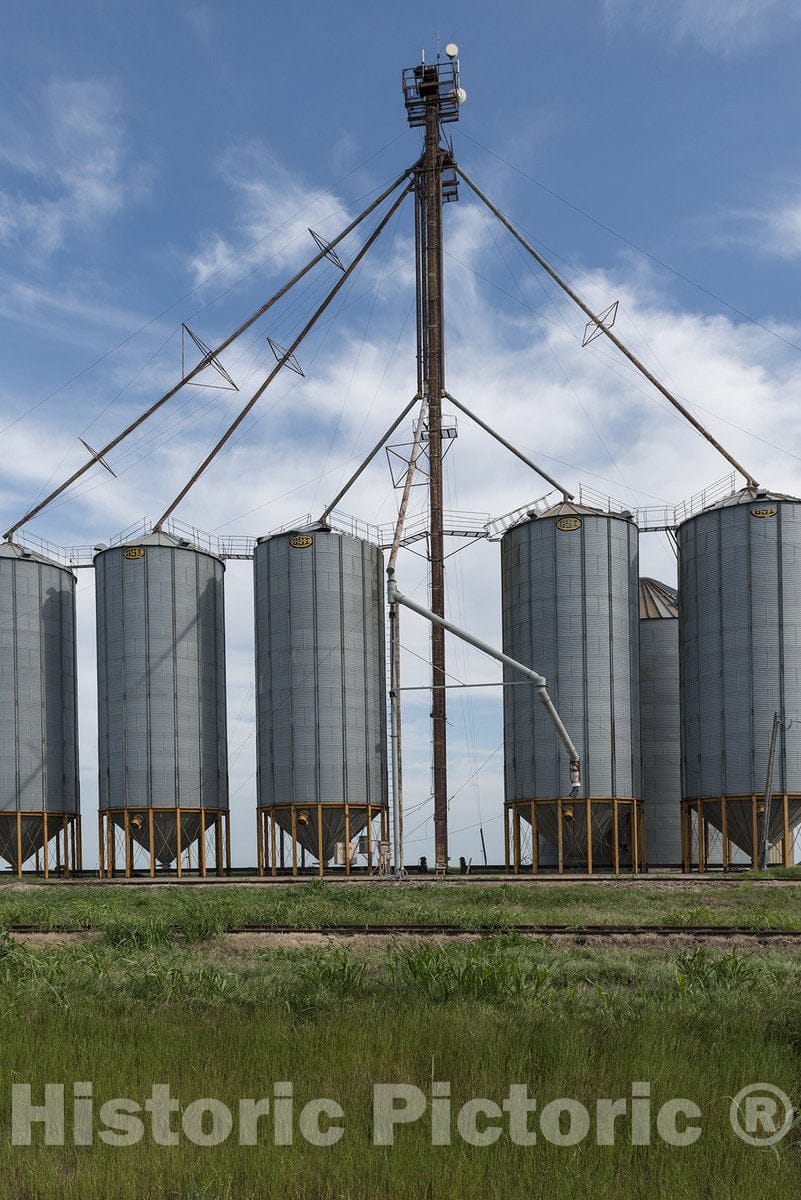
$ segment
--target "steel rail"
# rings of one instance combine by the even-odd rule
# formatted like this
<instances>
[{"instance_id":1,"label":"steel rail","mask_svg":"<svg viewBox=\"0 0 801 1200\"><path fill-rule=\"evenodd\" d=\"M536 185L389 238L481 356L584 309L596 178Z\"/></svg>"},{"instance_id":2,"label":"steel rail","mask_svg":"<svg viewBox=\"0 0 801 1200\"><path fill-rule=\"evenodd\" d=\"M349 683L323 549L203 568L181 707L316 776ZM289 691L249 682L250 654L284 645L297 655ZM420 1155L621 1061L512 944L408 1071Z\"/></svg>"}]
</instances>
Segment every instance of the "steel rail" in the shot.
<instances>
[{"instance_id":1,"label":"steel rail","mask_svg":"<svg viewBox=\"0 0 801 1200\"><path fill-rule=\"evenodd\" d=\"M442 936L484 936L516 934L531 936L574 936L578 937L647 936L742 937L769 940L782 939L801 940L801 929L761 928L751 926L635 924L577 925L549 923L535 924L505 924L489 923L473 926L442 924L365 923L344 925L314 925L304 926L257 924L228 926L220 932L222 936L236 934L269 934L288 936L300 934L329 936L390 935ZM8 933L16 935L44 936L50 934L103 933L103 926L60 925L42 926L15 924L5 927ZM171 931L180 937L181 928L177 925Z\"/></svg>"}]
</instances>

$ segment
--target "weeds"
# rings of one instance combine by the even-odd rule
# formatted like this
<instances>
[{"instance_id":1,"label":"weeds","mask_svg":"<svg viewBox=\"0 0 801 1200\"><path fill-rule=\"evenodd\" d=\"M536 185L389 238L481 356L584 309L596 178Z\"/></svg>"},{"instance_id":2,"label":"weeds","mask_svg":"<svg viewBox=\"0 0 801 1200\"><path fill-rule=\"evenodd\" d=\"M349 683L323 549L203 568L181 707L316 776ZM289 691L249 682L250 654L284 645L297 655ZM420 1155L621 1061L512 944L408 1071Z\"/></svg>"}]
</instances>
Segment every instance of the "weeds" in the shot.
<instances>
[{"instance_id":1,"label":"weeds","mask_svg":"<svg viewBox=\"0 0 801 1200\"><path fill-rule=\"evenodd\" d=\"M543 966L525 966L519 958L494 947L478 944L464 947L426 945L395 950L389 960L390 977L396 989L431 1003L440 1004L458 1000L471 1000L492 1003L529 998L537 994L548 981L548 968Z\"/></svg>"}]
</instances>

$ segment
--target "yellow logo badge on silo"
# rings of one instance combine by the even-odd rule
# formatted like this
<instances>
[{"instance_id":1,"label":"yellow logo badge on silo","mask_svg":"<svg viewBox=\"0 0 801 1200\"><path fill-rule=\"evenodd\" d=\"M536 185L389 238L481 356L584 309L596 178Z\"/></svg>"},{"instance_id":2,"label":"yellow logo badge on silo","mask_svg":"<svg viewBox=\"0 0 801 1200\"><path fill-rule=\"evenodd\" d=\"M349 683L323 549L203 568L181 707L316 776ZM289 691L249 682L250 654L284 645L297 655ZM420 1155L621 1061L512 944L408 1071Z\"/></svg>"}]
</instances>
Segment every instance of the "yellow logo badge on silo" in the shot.
<instances>
[{"instance_id":1,"label":"yellow logo badge on silo","mask_svg":"<svg viewBox=\"0 0 801 1200\"><path fill-rule=\"evenodd\" d=\"M145 551L143 547L128 547L123 550L123 557L130 560L142 559L145 555Z\"/></svg>"},{"instance_id":2,"label":"yellow logo badge on silo","mask_svg":"<svg viewBox=\"0 0 801 1200\"><path fill-rule=\"evenodd\" d=\"M580 519L576 517L563 517L556 522L556 528L561 531L574 531L579 529L582 523Z\"/></svg>"},{"instance_id":3,"label":"yellow logo badge on silo","mask_svg":"<svg viewBox=\"0 0 801 1200\"><path fill-rule=\"evenodd\" d=\"M778 511L776 507L759 507L751 510L751 515L758 518L767 518L774 517Z\"/></svg>"},{"instance_id":4,"label":"yellow logo badge on silo","mask_svg":"<svg viewBox=\"0 0 801 1200\"><path fill-rule=\"evenodd\" d=\"M313 536L306 534L297 534L290 538L290 546L294 548L307 548L313 545Z\"/></svg>"}]
</instances>

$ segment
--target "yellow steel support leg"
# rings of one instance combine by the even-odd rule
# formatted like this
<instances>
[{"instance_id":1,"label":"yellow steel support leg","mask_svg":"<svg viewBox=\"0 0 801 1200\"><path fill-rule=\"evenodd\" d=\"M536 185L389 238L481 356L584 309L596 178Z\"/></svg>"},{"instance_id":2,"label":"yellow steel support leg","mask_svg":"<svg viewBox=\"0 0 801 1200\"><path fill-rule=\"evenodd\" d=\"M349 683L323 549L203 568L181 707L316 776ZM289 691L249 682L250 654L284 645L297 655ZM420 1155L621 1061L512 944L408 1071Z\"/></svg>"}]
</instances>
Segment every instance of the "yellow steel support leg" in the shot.
<instances>
[{"instance_id":1,"label":"yellow steel support leg","mask_svg":"<svg viewBox=\"0 0 801 1200\"><path fill-rule=\"evenodd\" d=\"M507 805L504 806L504 844L505 866L505 873L510 873L510 851L509 828L509 809Z\"/></svg>"},{"instance_id":2,"label":"yellow steel support leg","mask_svg":"<svg viewBox=\"0 0 801 1200\"><path fill-rule=\"evenodd\" d=\"M782 851L782 867L787 868L790 864L790 839L789 816L789 796L785 793L783 797L783 828Z\"/></svg>"},{"instance_id":3,"label":"yellow steel support leg","mask_svg":"<svg viewBox=\"0 0 801 1200\"><path fill-rule=\"evenodd\" d=\"M277 876L277 856L276 833L276 824L274 812L270 810L269 814L271 845L271 857L272 861L271 872L273 876ZM282 838L282 848L283 846L283 836Z\"/></svg>"},{"instance_id":4,"label":"yellow steel support leg","mask_svg":"<svg viewBox=\"0 0 801 1200\"><path fill-rule=\"evenodd\" d=\"M21 810L17 810L16 817L17 862L17 877L22 878L22 817Z\"/></svg>"},{"instance_id":5,"label":"yellow steel support leg","mask_svg":"<svg viewBox=\"0 0 801 1200\"><path fill-rule=\"evenodd\" d=\"M723 868L724 872L728 872L730 865L730 850L728 834L728 819L726 797L721 797L721 822L722 852Z\"/></svg>"},{"instance_id":6,"label":"yellow steel support leg","mask_svg":"<svg viewBox=\"0 0 801 1200\"><path fill-rule=\"evenodd\" d=\"M538 832L536 808L536 803L533 799L530 803L530 816L532 836L532 874L537 874L539 870L539 859Z\"/></svg>"},{"instance_id":7,"label":"yellow steel support leg","mask_svg":"<svg viewBox=\"0 0 801 1200\"><path fill-rule=\"evenodd\" d=\"M592 834L592 805L591 798L587 795L586 802L586 825L587 847L587 871L588 875L593 875L593 857Z\"/></svg>"},{"instance_id":8,"label":"yellow steel support leg","mask_svg":"<svg viewBox=\"0 0 801 1200\"><path fill-rule=\"evenodd\" d=\"M557 801L557 838L558 860L558 872L561 876L564 872L564 850L563 843L562 802L560 797Z\"/></svg>"},{"instance_id":9,"label":"yellow steel support leg","mask_svg":"<svg viewBox=\"0 0 801 1200\"><path fill-rule=\"evenodd\" d=\"M345 870L346 876L350 876L351 870L350 837L350 812L348 802L345 805Z\"/></svg>"},{"instance_id":10,"label":"yellow steel support leg","mask_svg":"<svg viewBox=\"0 0 801 1200\"><path fill-rule=\"evenodd\" d=\"M107 812L105 817L106 823L107 866L109 877L114 877L116 870L116 852L114 828L114 822L111 814Z\"/></svg>"},{"instance_id":11,"label":"yellow steel support leg","mask_svg":"<svg viewBox=\"0 0 801 1200\"><path fill-rule=\"evenodd\" d=\"M223 816L221 812L217 815L214 828L215 834L215 872L216 876L221 877L223 873ZM257 819L261 820L260 813Z\"/></svg>"},{"instance_id":12,"label":"yellow steel support leg","mask_svg":"<svg viewBox=\"0 0 801 1200\"><path fill-rule=\"evenodd\" d=\"M318 803L317 808L317 822L318 844L318 870L319 876L322 880L324 873L323 848L323 814L322 805Z\"/></svg>"},{"instance_id":13,"label":"yellow steel support leg","mask_svg":"<svg viewBox=\"0 0 801 1200\"><path fill-rule=\"evenodd\" d=\"M124 830L125 852L125 874L126 878L130 878L132 873L132 847L129 820L129 812L127 808L124 811Z\"/></svg>"},{"instance_id":14,"label":"yellow steel support leg","mask_svg":"<svg viewBox=\"0 0 801 1200\"><path fill-rule=\"evenodd\" d=\"M176 808L176 840L177 862L177 877L182 878L182 841L181 818L181 810Z\"/></svg>"},{"instance_id":15,"label":"yellow steel support leg","mask_svg":"<svg viewBox=\"0 0 801 1200\"><path fill-rule=\"evenodd\" d=\"M518 876L520 869L520 816L519 809L516 804L513 809L512 817L513 823L513 852L514 874Z\"/></svg>"},{"instance_id":16,"label":"yellow steel support leg","mask_svg":"<svg viewBox=\"0 0 801 1200\"><path fill-rule=\"evenodd\" d=\"M198 865L200 877L205 879L206 875L206 835L205 808L201 807L200 814L200 839L198 851Z\"/></svg>"},{"instance_id":17,"label":"yellow steel support leg","mask_svg":"<svg viewBox=\"0 0 801 1200\"><path fill-rule=\"evenodd\" d=\"M614 873L617 877L620 873L620 851L619 828L619 814L618 801L615 796L613 799L613 859Z\"/></svg>"},{"instance_id":18,"label":"yellow steel support leg","mask_svg":"<svg viewBox=\"0 0 801 1200\"><path fill-rule=\"evenodd\" d=\"M43 848L44 878L49 879L49 846L48 819L47 810L43 811L43 837L44 841Z\"/></svg>"},{"instance_id":19,"label":"yellow steel support leg","mask_svg":"<svg viewBox=\"0 0 801 1200\"><path fill-rule=\"evenodd\" d=\"M294 878L298 875L297 853L297 846L296 833L297 829L296 816L296 811L294 803L291 808L291 831L292 853L292 874Z\"/></svg>"}]
</instances>

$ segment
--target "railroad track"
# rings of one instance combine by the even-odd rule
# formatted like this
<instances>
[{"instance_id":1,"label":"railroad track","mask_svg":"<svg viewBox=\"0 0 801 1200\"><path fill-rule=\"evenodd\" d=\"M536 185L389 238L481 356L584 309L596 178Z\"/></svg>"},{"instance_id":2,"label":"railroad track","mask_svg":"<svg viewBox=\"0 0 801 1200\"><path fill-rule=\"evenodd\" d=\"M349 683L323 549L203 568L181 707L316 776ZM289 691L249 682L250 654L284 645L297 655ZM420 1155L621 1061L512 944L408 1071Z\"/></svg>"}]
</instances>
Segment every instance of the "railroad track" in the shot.
<instances>
[{"instance_id":1,"label":"railroad track","mask_svg":"<svg viewBox=\"0 0 801 1200\"><path fill-rule=\"evenodd\" d=\"M345 937L370 935L387 936L406 935L447 937L519 934L529 936L565 936L595 938L621 936L652 936L667 937L680 935L710 938L724 938L745 937L757 940L786 939L801 941L801 930L715 925L592 925L542 924L486 925L471 928L457 925L435 924L364 924L297 926L261 924L229 927L222 934L316 935ZM46 927L18 924L6 926L8 933L16 935L77 934L103 932L102 928L61 925Z\"/></svg>"}]
</instances>

